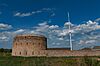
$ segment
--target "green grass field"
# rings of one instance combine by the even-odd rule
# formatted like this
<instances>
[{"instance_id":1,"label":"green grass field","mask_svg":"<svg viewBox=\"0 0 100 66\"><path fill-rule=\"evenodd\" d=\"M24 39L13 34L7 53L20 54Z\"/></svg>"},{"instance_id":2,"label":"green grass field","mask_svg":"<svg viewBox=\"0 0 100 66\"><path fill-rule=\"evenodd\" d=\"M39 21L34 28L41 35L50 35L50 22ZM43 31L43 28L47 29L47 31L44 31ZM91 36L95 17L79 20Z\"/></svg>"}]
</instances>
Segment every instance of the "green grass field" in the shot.
<instances>
[{"instance_id":1,"label":"green grass field","mask_svg":"<svg viewBox=\"0 0 100 66\"><path fill-rule=\"evenodd\" d=\"M100 58L98 57L86 57L88 56L80 57L12 57L10 53L0 53L0 66L100 66L100 61L96 59Z\"/></svg>"}]
</instances>

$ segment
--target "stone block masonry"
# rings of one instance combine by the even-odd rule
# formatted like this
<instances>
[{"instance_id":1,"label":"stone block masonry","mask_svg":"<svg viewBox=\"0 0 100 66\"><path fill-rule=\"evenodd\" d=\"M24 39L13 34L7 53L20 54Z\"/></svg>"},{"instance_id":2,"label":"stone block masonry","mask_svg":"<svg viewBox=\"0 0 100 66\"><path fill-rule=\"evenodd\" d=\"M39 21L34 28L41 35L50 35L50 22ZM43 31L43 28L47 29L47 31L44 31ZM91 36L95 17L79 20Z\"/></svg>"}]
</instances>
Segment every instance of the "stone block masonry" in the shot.
<instances>
[{"instance_id":1,"label":"stone block masonry","mask_svg":"<svg viewBox=\"0 0 100 66\"><path fill-rule=\"evenodd\" d=\"M43 36L37 35L18 35L14 38L13 42L12 51L12 56L23 56L27 57L34 56L50 56L48 57L55 56L59 57L62 56L100 56L100 50L76 50L70 51L70 49L66 48L47 48L47 38Z\"/></svg>"}]
</instances>

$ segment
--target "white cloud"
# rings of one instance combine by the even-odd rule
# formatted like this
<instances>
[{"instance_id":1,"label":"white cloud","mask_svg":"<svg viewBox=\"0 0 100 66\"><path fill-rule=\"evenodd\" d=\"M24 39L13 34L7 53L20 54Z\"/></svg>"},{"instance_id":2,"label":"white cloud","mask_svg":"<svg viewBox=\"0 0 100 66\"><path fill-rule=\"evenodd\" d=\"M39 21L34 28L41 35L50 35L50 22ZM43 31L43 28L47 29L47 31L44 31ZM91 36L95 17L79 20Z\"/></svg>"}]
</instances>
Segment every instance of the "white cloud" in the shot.
<instances>
[{"instance_id":1,"label":"white cloud","mask_svg":"<svg viewBox=\"0 0 100 66\"><path fill-rule=\"evenodd\" d=\"M40 26L36 27L36 31L44 32L44 31L48 30L49 24L48 26L46 22L41 23L37 24Z\"/></svg>"},{"instance_id":2,"label":"white cloud","mask_svg":"<svg viewBox=\"0 0 100 66\"><path fill-rule=\"evenodd\" d=\"M36 13L41 13L43 11L36 11Z\"/></svg>"},{"instance_id":3,"label":"white cloud","mask_svg":"<svg viewBox=\"0 0 100 66\"><path fill-rule=\"evenodd\" d=\"M43 8L42 10L48 11L55 10L55 8Z\"/></svg>"},{"instance_id":4,"label":"white cloud","mask_svg":"<svg viewBox=\"0 0 100 66\"><path fill-rule=\"evenodd\" d=\"M23 17L27 16L31 16L33 14L31 13L22 13L18 12L13 15L15 16Z\"/></svg>"},{"instance_id":5,"label":"white cloud","mask_svg":"<svg viewBox=\"0 0 100 66\"><path fill-rule=\"evenodd\" d=\"M78 32L83 32L81 33L86 32L90 32L91 31L100 29L100 25L96 22L91 21L89 20L86 24L82 24L78 25L75 27L74 28L75 31Z\"/></svg>"},{"instance_id":6,"label":"white cloud","mask_svg":"<svg viewBox=\"0 0 100 66\"><path fill-rule=\"evenodd\" d=\"M0 35L0 41L8 41L9 39L9 33L7 32L1 32Z\"/></svg>"},{"instance_id":7,"label":"white cloud","mask_svg":"<svg viewBox=\"0 0 100 66\"><path fill-rule=\"evenodd\" d=\"M100 18L98 18L94 21L97 22L99 22L100 20Z\"/></svg>"},{"instance_id":8,"label":"white cloud","mask_svg":"<svg viewBox=\"0 0 100 66\"><path fill-rule=\"evenodd\" d=\"M62 38L57 38L60 40L65 40Z\"/></svg>"},{"instance_id":9,"label":"white cloud","mask_svg":"<svg viewBox=\"0 0 100 66\"><path fill-rule=\"evenodd\" d=\"M85 24L75 25L74 24L67 22L69 23L65 23L63 27L61 27L57 25L49 25L47 21L42 22L44 23L40 23L36 26L32 28L34 28L33 30L27 29L20 29L9 33L8 31L8 33L6 32L4 33L8 34L9 37L13 35L14 35L13 37L18 34L38 34L46 36L48 40L48 47L66 47L68 46L69 48L69 32L73 33L72 34L72 40L75 40L73 41L74 49L77 47L77 48L81 48L81 46L83 47L95 45L99 42L100 42L100 26L97 22L89 21L91 20L87 21ZM71 30L70 30L67 28L70 23L71 27ZM1 38L3 39L6 37Z\"/></svg>"},{"instance_id":10,"label":"white cloud","mask_svg":"<svg viewBox=\"0 0 100 66\"><path fill-rule=\"evenodd\" d=\"M20 14L20 12L18 12L13 15L15 16L19 16Z\"/></svg>"},{"instance_id":11,"label":"white cloud","mask_svg":"<svg viewBox=\"0 0 100 66\"><path fill-rule=\"evenodd\" d=\"M45 22L37 24L40 26L48 25L47 24L46 20Z\"/></svg>"},{"instance_id":12,"label":"white cloud","mask_svg":"<svg viewBox=\"0 0 100 66\"><path fill-rule=\"evenodd\" d=\"M70 22L67 22L63 25L65 26L69 26L69 25L73 26L74 25Z\"/></svg>"},{"instance_id":13,"label":"white cloud","mask_svg":"<svg viewBox=\"0 0 100 66\"><path fill-rule=\"evenodd\" d=\"M14 14L14 16L23 17L30 16L34 14L42 13L42 11L31 11L33 12L24 13L18 12Z\"/></svg>"},{"instance_id":14,"label":"white cloud","mask_svg":"<svg viewBox=\"0 0 100 66\"><path fill-rule=\"evenodd\" d=\"M24 29L18 29L20 30L16 30L14 33L16 34L21 33L25 31Z\"/></svg>"},{"instance_id":15,"label":"white cloud","mask_svg":"<svg viewBox=\"0 0 100 66\"><path fill-rule=\"evenodd\" d=\"M66 36L69 32L67 28L67 30L65 29L63 30L59 33L59 36Z\"/></svg>"},{"instance_id":16,"label":"white cloud","mask_svg":"<svg viewBox=\"0 0 100 66\"><path fill-rule=\"evenodd\" d=\"M90 43L91 44L95 42L95 40L89 40L84 43L89 44Z\"/></svg>"},{"instance_id":17,"label":"white cloud","mask_svg":"<svg viewBox=\"0 0 100 66\"><path fill-rule=\"evenodd\" d=\"M14 16L21 17L25 17L30 16L36 14L38 14L44 12L50 13L53 12L54 8L44 8L39 10L28 12L24 13L26 12L20 12L14 13ZM51 16L54 16L55 14L56 13L52 13Z\"/></svg>"},{"instance_id":18,"label":"white cloud","mask_svg":"<svg viewBox=\"0 0 100 66\"><path fill-rule=\"evenodd\" d=\"M11 29L13 27L11 25L0 23L0 29L2 30Z\"/></svg>"},{"instance_id":19,"label":"white cloud","mask_svg":"<svg viewBox=\"0 0 100 66\"><path fill-rule=\"evenodd\" d=\"M60 27L57 25L53 25L49 26L50 29L54 29Z\"/></svg>"},{"instance_id":20,"label":"white cloud","mask_svg":"<svg viewBox=\"0 0 100 66\"><path fill-rule=\"evenodd\" d=\"M2 36L1 38L0 36L0 40L4 40L8 38L6 36Z\"/></svg>"},{"instance_id":21,"label":"white cloud","mask_svg":"<svg viewBox=\"0 0 100 66\"><path fill-rule=\"evenodd\" d=\"M55 16L57 14L53 13L52 12L51 16Z\"/></svg>"},{"instance_id":22,"label":"white cloud","mask_svg":"<svg viewBox=\"0 0 100 66\"><path fill-rule=\"evenodd\" d=\"M99 37L95 38L96 39L90 39L90 37L96 37L96 35L93 36L91 35L90 34L93 30L93 32L96 30L100 30L100 26L97 22L89 21L91 20L87 21L85 24L75 25L73 24L68 22L64 24L64 28L62 27L57 26L59 25L48 25L46 21L46 24L45 22L40 24L39 25L37 29L36 30L38 29L39 30L43 32L39 34L47 35L45 36L48 37L49 41L48 43L51 44L53 43L51 42L55 43L59 42L62 46L63 45L67 42L66 46L67 45L69 45L69 42L65 40L68 40L69 38L68 34L69 34L70 31L72 34L72 39L74 39L73 43L74 41L75 44L73 45L77 44L91 46L97 44L93 42L98 42L97 38ZM71 30L70 30L67 28L65 28L69 26L67 25L71 25ZM58 29L55 29L56 28ZM89 36L88 34L89 33Z\"/></svg>"}]
</instances>

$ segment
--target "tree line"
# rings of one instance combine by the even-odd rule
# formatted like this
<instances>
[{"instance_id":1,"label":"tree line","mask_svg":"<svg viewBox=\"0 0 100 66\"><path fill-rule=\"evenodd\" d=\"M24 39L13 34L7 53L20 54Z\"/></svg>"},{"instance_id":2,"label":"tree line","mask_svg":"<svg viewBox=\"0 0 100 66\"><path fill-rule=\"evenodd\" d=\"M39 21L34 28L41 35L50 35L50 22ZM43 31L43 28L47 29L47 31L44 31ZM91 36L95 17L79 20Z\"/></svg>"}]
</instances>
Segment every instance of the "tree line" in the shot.
<instances>
[{"instance_id":1,"label":"tree line","mask_svg":"<svg viewBox=\"0 0 100 66\"><path fill-rule=\"evenodd\" d=\"M11 53L12 51L12 49L8 49L0 48L0 52L6 52Z\"/></svg>"}]
</instances>

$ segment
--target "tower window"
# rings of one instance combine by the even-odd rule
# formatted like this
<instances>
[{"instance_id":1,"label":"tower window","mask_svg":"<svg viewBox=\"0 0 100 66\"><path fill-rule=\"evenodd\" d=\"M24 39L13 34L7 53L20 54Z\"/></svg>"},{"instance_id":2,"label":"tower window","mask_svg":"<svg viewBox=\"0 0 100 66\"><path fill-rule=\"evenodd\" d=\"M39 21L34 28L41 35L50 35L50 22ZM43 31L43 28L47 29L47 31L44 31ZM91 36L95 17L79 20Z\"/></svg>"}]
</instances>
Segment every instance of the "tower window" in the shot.
<instances>
[{"instance_id":1,"label":"tower window","mask_svg":"<svg viewBox=\"0 0 100 66\"><path fill-rule=\"evenodd\" d=\"M24 50L24 55L27 55L27 50Z\"/></svg>"},{"instance_id":2,"label":"tower window","mask_svg":"<svg viewBox=\"0 0 100 66\"><path fill-rule=\"evenodd\" d=\"M16 44L17 46L17 43Z\"/></svg>"},{"instance_id":3,"label":"tower window","mask_svg":"<svg viewBox=\"0 0 100 66\"><path fill-rule=\"evenodd\" d=\"M34 51L33 50L32 55L34 55Z\"/></svg>"},{"instance_id":4,"label":"tower window","mask_svg":"<svg viewBox=\"0 0 100 66\"><path fill-rule=\"evenodd\" d=\"M39 44L40 46L40 43Z\"/></svg>"},{"instance_id":5,"label":"tower window","mask_svg":"<svg viewBox=\"0 0 100 66\"><path fill-rule=\"evenodd\" d=\"M21 44L22 46L22 43Z\"/></svg>"},{"instance_id":6,"label":"tower window","mask_svg":"<svg viewBox=\"0 0 100 66\"><path fill-rule=\"evenodd\" d=\"M21 55L21 51L19 54Z\"/></svg>"},{"instance_id":7,"label":"tower window","mask_svg":"<svg viewBox=\"0 0 100 66\"><path fill-rule=\"evenodd\" d=\"M26 36L25 37L26 39Z\"/></svg>"},{"instance_id":8,"label":"tower window","mask_svg":"<svg viewBox=\"0 0 100 66\"><path fill-rule=\"evenodd\" d=\"M29 44L27 43L26 43L27 45Z\"/></svg>"}]
</instances>

